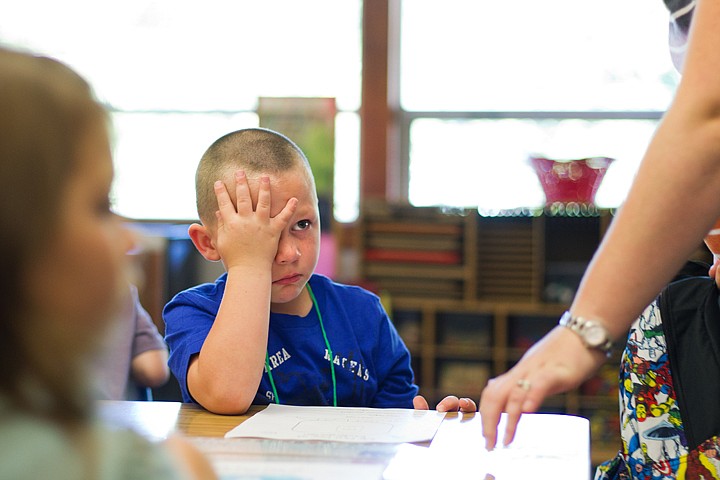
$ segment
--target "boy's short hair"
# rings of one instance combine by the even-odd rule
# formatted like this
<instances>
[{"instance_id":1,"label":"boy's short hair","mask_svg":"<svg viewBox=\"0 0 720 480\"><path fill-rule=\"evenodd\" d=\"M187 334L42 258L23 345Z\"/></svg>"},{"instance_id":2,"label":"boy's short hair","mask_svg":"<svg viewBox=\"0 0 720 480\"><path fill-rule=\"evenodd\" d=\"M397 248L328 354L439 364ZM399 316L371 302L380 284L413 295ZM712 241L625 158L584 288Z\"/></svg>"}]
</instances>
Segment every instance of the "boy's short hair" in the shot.
<instances>
[{"instance_id":1,"label":"boy's short hair","mask_svg":"<svg viewBox=\"0 0 720 480\"><path fill-rule=\"evenodd\" d=\"M313 176L307 159L301 149L287 137L275 131L263 128L247 128L228 133L215 141L202 156L196 172L196 204L199 217L204 223L214 223L217 201L214 191L214 181L225 179L229 173L242 169L251 175L259 172L278 173L290 170L300 165L306 168L312 181Z\"/></svg>"}]
</instances>

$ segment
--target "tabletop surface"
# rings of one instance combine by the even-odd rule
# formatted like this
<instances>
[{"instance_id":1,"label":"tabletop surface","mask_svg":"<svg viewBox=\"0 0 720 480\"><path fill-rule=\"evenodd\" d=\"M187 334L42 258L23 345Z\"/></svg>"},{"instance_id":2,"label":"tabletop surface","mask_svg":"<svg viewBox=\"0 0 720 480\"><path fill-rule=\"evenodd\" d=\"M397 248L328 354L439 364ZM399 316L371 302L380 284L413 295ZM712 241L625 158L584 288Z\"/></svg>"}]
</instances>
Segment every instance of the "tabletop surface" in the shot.
<instances>
[{"instance_id":1,"label":"tabletop surface","mask_svg":"<svg viewBox=\"0 0 720 480\"><path fill-rule=\"evenodd\" d=\"M102 419L116 425L131 428L152 439L162 439L172 434L181 433L208 455L223 479L257 479L310 480L326 478L399 480L403 479L448 478L451 474L483 479L586 479L590 474L589 422L584 418L565 415L525 414L521 419L515 441L508 447L489 452L485 451L479 414L448 413L431 442L395 445L389 444L343 444L339 442L306 442L256 439L224 438L226 433L266 407L254 405L245 415L219 415L211 413L196 405L174 402L102 401L99 405L99 414Z\"/></svg>"}]
</instances>

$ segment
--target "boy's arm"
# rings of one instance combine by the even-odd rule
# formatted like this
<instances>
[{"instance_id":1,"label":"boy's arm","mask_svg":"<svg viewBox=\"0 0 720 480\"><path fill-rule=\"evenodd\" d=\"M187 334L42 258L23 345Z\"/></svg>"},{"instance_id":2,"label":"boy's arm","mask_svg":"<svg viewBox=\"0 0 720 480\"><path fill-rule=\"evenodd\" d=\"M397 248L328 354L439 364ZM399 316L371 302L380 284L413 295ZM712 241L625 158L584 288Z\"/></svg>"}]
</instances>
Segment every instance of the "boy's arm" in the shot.
<instances>
[{"instance_id":1,"label":"boy's arm","mask_svg":"<svg viewBox=\"0 0 720 480\"><path fill-rule=\"evenodd\" d=\"M187 381L188 389L193 398L205 408L216 413L227 414L245 413L253 401L263 372L269 326L271 285L271 271L280 236L294 212L298 200L292 198L276 217L270 217L271 194L268 176L260 178L257 204L254 209L247 180L243 172L235 174L236 208L223 182L215 182L215 192L219 207L217 214L217 230L212 245L228 272L224 295L214 322L199 354L189 363Z\"/></svg>"},{"instance_id":2,"label":"boy's arm","mask_svg":"<svg viewBox=\"0 0 720 480\"><path fill-rule=\"evenodd\" d=\"M265 269L248 268L237 271L229 268L224 295L218 313L199 354L191 360L188 370L187 383L189 392L196 401L211 412L223 414L242 414L249 408L255 396L263 370L267 341L270 310L270 265Z\"/></svg>"}]
</instances>

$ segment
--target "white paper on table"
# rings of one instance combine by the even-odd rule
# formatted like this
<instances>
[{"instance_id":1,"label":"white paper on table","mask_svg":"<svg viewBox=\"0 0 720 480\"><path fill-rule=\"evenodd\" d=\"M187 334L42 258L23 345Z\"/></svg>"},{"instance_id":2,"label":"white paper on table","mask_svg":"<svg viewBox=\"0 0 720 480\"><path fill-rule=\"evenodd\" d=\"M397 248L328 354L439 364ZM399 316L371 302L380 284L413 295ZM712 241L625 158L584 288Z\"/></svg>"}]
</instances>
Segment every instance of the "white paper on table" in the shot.
<instances>
[{"instance_id":1,"label":"white paper on table","mask_svg":"<svg viewBox=\"0 0 720 480\"><path fill-rule=\"evenodd\" d=\"M332 479L355 480L381 480L385 466L380 464L345 464L328 462L310 463L303 461L269 463L265 461L248 461L240 463L231 460L227 462L221 461L214 464L217 474L221 480L323 480Z\"/></svg>"},{"instance_id":2,"label":"white paper on table","mask_svg":"<svg viewBox=\"0 0 720 480\"><path fill-rule=\"evenodd\" d=\"M220 480L323 480L341 478L345 480L381 480L383 472L403 444L371 443L364 444L341 442L303 441L245 438L188 437L191 442L210 460Z\"/></svg>"},{"instance_id":3,"label":"white paper on table","mask_svg":"<svg viewBox=\"0 0 720 480\"><path fill-rule=\"evenodd\" d=\"M270 404L266 409L256 414L227 433L224 438L243 437L266 438L288 440L310 440L367 443L398 443L431 441L446 414L434 410L386 409L355 407L313 407Z\"/></svg>"},{"instance_id":4,"label":"white paper on table","mask_svg":"<svg viewBox=\"0 0 720 480\"><path fill-rule=\"evenodd\" d=\"M518 424L514 441L508 447L499 447L489 452L484 449L484 440L478 435L478 442L462 442L456 445L450 441L462 427L458 423L452 424L453 428L442 430L428 448L407 444L398 446L397 454L390 460L382 480L436 480L442 478L467 478L470 471L473 479L500 480L530 479L537 480L575 480L588 477L590 466L590 431L588 418L559 414L523 414ZM504 432L507 421L507 414L503 413L497 431ZM448 455L447 444L454 444L452 455Z\"/></svg>"}]
</instances>

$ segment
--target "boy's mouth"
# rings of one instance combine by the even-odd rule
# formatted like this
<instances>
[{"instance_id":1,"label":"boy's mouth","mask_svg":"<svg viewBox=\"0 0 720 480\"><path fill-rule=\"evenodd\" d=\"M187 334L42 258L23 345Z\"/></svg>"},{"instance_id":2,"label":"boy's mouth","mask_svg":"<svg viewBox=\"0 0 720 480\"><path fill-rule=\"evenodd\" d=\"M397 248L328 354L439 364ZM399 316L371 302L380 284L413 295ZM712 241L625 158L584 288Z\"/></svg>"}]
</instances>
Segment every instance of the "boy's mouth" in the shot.
<instances>
[{"instance_id":1,"label":"boy's mouth","mask_svg":"<svg viewBox=\"0 0 720 480\"><path fill-rule=\"evenodd\" d=\"M292 284L298 282L302 277L302 275L298 273L293 273L295 274L288 275L281 278L272 282L273 284L284 285Z\"/></svg>"}]
</instances>

